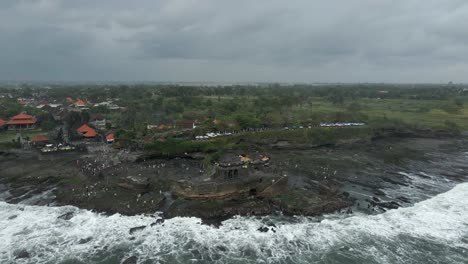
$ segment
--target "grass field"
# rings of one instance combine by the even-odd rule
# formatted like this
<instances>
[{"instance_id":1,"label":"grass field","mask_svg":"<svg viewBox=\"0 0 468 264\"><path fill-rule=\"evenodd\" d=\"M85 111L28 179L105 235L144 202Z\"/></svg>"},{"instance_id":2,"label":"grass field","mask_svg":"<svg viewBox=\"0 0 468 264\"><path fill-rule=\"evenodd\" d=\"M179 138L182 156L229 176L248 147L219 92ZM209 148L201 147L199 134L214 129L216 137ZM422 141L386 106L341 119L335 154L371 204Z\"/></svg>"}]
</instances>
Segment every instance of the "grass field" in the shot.
<instances>
[{"instance_id":1,"label":"grass field","mask_svg":"<svg viewBox=\"0 0 468 264\"><path fill-rule=\"evenodd\" d=\"M453 103L449 101L437 100L420 100L398 99L359 99L352 101L348 101L341 105L334 104L322 98L314 98L311 104L301 107L297 107L292 114L296 120L307 118L308 116L321 117L326 116L338 112L342 112L346 115L342 119L347 120L346 114L350 114L349 107L352 103L359 105L359 112L367 116L371 123L373 119L386 118L399 120L403 122L429 128L444 128L447 120L456 123L461 129L468 129L468 105L461 106L457 111L449 112L447 110ZM356 120L348 120L351 121L358 121Z\"/></svg>"},{"instance_id":2,"label":"grass field","mask_svg":"<svg viewBox=\"0 0 468 264\"><path fill-rule=\"evenodd\" d=\"M15 131L2 131L4 132L0 132L0 143L5 142L12 142L12 140L17 138L17 132ZM45 132L40 129L36 129L32 130L23 130L21 134L22 134L23 137L28 137L30 138L37 135L47 135L47 132Z\"/></svg>"}]
</instances>

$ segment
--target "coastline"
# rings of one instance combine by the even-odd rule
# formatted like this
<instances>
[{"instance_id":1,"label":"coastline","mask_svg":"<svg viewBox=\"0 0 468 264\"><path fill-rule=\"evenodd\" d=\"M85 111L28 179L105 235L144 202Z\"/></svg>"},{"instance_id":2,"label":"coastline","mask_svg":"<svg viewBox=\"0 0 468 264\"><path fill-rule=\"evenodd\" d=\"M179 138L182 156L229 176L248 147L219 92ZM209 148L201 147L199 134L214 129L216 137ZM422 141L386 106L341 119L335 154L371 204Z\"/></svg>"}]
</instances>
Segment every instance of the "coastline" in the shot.
<instances>
[{"instance_id":1,"label":"coastline","mask_svg":"<svg viewBox=\"0 0 468 264\"><path fill-rule=\"evenodd\" d=\"M170 193L171 180L189 178L191 173L200 171L199 161L191 159L157 159L140 161L137 155L116 164L111 163L97 175L90 175L75 164L103 157L114 157L108 160L115 160L119 153L110 151L81 154L69 153L58 156L50 155L39 158L30 152L3 152L1 165L3 173L0 183L5 186L11 197L5 198L8 203L17 203L40 193L51 191L52 197L36 202L40 204L73 205L78 207L108 214L119 213L125 215L150 214L160 210L166 218L181 216L192 216L201 218L208 222L214 223L239 215L266 215L278 213L293 215L316 216L336 212L348 213L359 210L372 214L399 207L412 202L408 197L399 197L393 200L381 194L380 189L390 182L397 186L407 184L402 176L397 174L390 177L385 175L376 179L365 178L355 180L349 175L358 175L365 168L364 164L373 164L376 171L394 170L408 161L426 160L428 152L447 151L448 145L455 150L460 148L460 142L464 142L464 136L453 139L443 136L431 137L426 135L414 138L414 134L404 133L397 137L393 134L375 138L370 141L350 141L332 146L324 146L312 148L277 148L273 146L269 149L276 166L281 168L289 174L288 190L285 194L266 198L253 198L213 201L187 200ZM123 181L128 175L151 177L151 184L143 189L136 185ZM350 195L357 184L358 188L367 188L366 193L370 193L370 197L364 198L359 195Z\"/></svg>"}]
</instances>

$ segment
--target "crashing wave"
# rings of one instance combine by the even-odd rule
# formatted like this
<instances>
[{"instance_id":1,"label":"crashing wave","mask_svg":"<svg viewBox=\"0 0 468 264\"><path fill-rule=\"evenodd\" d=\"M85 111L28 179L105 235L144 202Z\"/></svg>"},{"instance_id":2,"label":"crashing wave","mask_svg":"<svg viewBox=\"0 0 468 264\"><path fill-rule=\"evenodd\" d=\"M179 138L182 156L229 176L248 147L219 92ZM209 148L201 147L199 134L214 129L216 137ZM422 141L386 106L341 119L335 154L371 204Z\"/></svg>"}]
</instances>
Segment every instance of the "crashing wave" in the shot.
<instances>
[{"instance_id":1,"label":"crashing wave","mask_svg":"<svg viewBox=\"0 0 468 264\"><path fill-rule=\"evenodd\" d=\"M138 259L164 263L185 263L189 261L207 263L306 263L314 262L373 263L425 263L429 262L456 263L467 263L468 249L468 183L463 183L446 192L407 208L401 208L378 215L357 215L345 218L327 218L319 222L312 218L296 218L292 221L280 220L269 217L255 218L237 217L226 221L218 228L202 225L199 218L175 218L167 220L162 224L151 225L156 219L150 216L128 216L116 215L108 216L68 206L64 207L52 207L17 205L0 202L0 263L9 263L15 261L22 263L58 263L71 260L80 261L84 263L117 263L129 256L137 256ZM15 260L15 251L26 249L30 254L30 258ZM73 217L67 221L58 217L71 211ZM130 234L129 229L138 226L147 227ZM267 222L271 223L266 232L259 231Z\"/></svg>"}]
</instances>

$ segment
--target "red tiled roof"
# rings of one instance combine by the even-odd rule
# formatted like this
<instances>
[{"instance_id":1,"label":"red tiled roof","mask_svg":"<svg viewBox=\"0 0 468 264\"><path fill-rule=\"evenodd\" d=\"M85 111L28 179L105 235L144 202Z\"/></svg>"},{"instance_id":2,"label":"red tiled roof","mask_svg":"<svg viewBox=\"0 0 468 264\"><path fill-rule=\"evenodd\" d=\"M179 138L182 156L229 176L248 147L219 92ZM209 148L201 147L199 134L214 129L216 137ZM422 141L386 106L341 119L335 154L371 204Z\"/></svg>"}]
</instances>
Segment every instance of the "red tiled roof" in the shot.
<instances>
[{"instance_id":1,"label":"red tiled roof","mask_svg":"<svg viewBox=\"0 0 468 264\"><path fill-rule=\"evenodd\" d=\"M83 134L83 136L89 138L96 137L97 133L94 129L91 130Z\"/></svg>"},{"instance_id":2,"label":"red tiled roof","mask_svg":"<svg viewBox=\"0 0 468 264\"><path fill-rule=\"evenodd\" d=\"M33 118L32 119L24 120L11 120L7 122L8 125L12 125L25 124L35 124L37 121L37 119Z\"/></svg>"},{"instance_id":3,"label":"red tiled roof","mask_svg":"<svg viewBox=\"0 0 468 264\"><path fill-rule=\"evenodd\" d=\"M78 99L74 104L77 106L85 106L86 104L86 102L80 99Z\"/></svg>"},{"instance_id":4,"label":"red tiled roof","mask_svg":"<svg viewBox=\"0 0 468 264\"><path fill-rule=\"evenodd\" d=\"M82 133L92 130L92 128L85 124L83 125L77 129L78 132L82 132Z\"/></svg>"},{"instance_id":5,"label":"red tiled roof","mask_svg":"<svg viewBox=\"0 0 468 264\"><path fill-rule=\"evenodd\" d=\"M114 134L112 133L110 133L106 135L106 139L109 140L114 140Z\"/></svg>"},{"instance_id":6,"label":"red tiled roof","mask_svg":"<svg viewBox=\"0 0 468 264\"><path fill-rule=\"evenodd\" d=\"M196 122L195 120L180 120L182 121L178 121L177 125L179 128L186 129L193 129Z\"/></svg>"},{"instance_id":7,"label":"red tiled roof","mask_svg":"<svg viewBox=\"0 0 468 264\"><path fill-rule=\"evenodd\" d=\"M9 125L28 124L34 124L38 121L30 115L23 113L21 113L11 118L7 123Z\"/></svg>"},{"instance_id":8,"label":"red tiled roof","mask_svg":"<svg viewBox=\"0 0 468 264\"><path fill-rule=\"evenodd\" d=\"M36 135L38 136L33 136L31 140L31 141L36 142L41 142L48 141L48 137L44 135Z\"/></svg>"},{"instance_id":9,"label":"red tiled roof","mask_svg":"<svg viewBox=\"0 0 468 264\"><path fill-rule=\"evenodd\" d=\"M97 132L92 128L85 124L76 130L79 132L85 137L95 137L97 134Z\"/></svg>"},{"instance_id":10,"label":"red tiled roof","mask_svg":"<svg viewBox=\"0 0 468 264\"><path fill-rule=\"evenodd\" d=\"M19 114L15 116L14 115L11 119L13 120L22 119L30 119L34 118L30 115L24 113L20 113L22 114Z\"/></svg>"},{"instance_id":11,"label":"red tiled roof","mask_svg":"<svg viewBox=\"0 0 468 264\"><path fill-rule=\"evenodd\" d=\"M2 119L0 119L0 127L4 126L7 122Z\"/></svg>"}]
</instances>

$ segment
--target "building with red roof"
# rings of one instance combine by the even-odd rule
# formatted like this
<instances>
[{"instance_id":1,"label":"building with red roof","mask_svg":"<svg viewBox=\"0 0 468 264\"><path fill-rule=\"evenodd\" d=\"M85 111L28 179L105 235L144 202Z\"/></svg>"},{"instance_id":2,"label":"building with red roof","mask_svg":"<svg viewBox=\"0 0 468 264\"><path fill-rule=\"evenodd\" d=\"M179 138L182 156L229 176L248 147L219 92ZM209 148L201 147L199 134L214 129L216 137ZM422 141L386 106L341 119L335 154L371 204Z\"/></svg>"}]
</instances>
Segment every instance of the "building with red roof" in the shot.
<instances>
[{"instance_id":1,"label":"building with red roof","mask_svg":"<svg viewBox=\"0 0 468 264\"><path fill-rule=\"evenodd\" d=\"M31 139L32 142L46 142L48 141L48 137L44 135L35 135L37 136L33 136Z\"/></svg>"},{"instance_id":2,"label":"building with red roof","mask_svg":"<svg viewBox=\"0 0 468 264\"><path fill-rule=\"evenodd\" d=\"M87 106L87 103L84 101L80 99L78 99L74 104L75 108L76 107L82 108Z\"/></svg>"},{"instance_id":3,"label":"building with red roof","mask_svg":"<svg viewBox=\"0 0 468 264\"><path fill-rule=\"evenodd\" d=\"M9 129L11 130L20 129L31 129L35 128L37 121L38 120L30 115L23 113L21 113L11 118L6 124L7 124Z\"/></svg>"},{"instance_id":4,"label":"building with red roof","mask_svg":"<svg viewBox=\"0 0 468 264\"><path fill-rule=\"evenodd\" d=\"M77 132L81 135L86 138L93 138L97 136L97 132L92 128L85 124L83 125L77 129Z\"/></svg>"},{"instance_id":5,"label":"building with red roof","mask_svg":"<svg viewBox=\"0 0 468 264\"><path fill-rule=\"evenodd\" d=\"M70 97L68 97L65 99L67 103L72 103L75 101Z\"/></svg>"},{"instance_id":6,"label":"building with red roof","mask_svg":"<svg viewBox=\"0 0 468 264\"><path fill-rule=\"evenodd\" d=\"M31 138L31 142L35 145L42 145L47 144L49 140L47 136L43 135L36 135Z\"/></svg>"},{"instance_id":7,"label":"building with red roof","mask_svg":"<svg viewBox=\"0 0 468 264\"><path fill-rule=\"evenodd\" d=\"M115 139L114 133L110 132L112 133L108 133L106 136L106 142L109 143L113 143Z\"/></svg>"},{"instance_id":8,"label":"building with red roof","mask_svg":"<svg viewBox=\"0 0 468 264\"><path fill-rule=\"evenodd\" d=\"M182 120L177 122L176 126L178 129L182 129L186 130L189 129L193 129L197 127L197 120Z\"/></svg>"}]
</instances>

